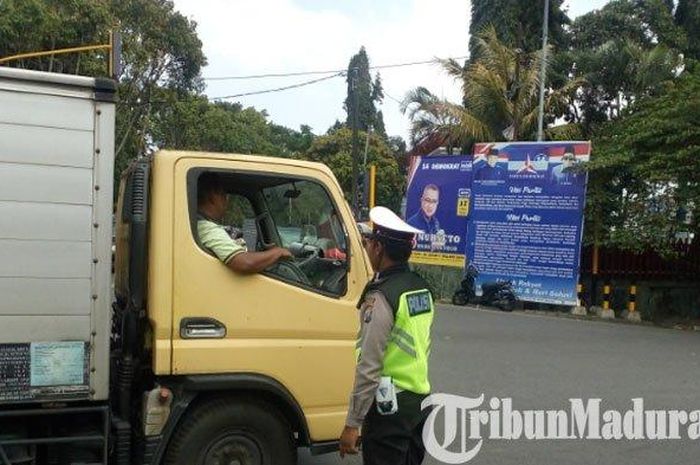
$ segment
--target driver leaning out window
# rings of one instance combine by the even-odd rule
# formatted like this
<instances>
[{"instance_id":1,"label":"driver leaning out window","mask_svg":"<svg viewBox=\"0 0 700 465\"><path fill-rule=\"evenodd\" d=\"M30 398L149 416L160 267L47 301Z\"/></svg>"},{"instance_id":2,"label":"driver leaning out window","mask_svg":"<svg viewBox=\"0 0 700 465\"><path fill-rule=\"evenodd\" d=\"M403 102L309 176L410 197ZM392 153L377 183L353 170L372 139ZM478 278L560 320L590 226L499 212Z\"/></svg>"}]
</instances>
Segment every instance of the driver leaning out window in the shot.
<instances>
[{"instance_id":1,"label":"driver leaning out window","mask_svg":"<svg viewBox=\"0 0 700 465\"><path fill-rule=\"evenodd\" d=\"M286 248L276 247L258 252L250 252L242 241L232 239L221 223L227 211L229 199L220 176L215 173L204 173L199 177L198 188L198 207L197 230L200 243L210 251L230 269L240 273L256 273L264 270L284 258L291 258L292 254Z\"/></svg>"}]
</instances>

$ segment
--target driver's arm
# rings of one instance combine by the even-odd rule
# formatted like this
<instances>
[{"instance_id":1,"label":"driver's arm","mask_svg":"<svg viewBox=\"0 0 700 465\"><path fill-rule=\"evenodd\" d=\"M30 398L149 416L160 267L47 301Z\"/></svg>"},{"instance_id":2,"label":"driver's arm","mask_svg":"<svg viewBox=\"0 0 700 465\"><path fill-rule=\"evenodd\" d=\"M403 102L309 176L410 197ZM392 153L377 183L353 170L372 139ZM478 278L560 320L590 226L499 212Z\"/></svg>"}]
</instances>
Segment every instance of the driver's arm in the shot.
<instances>
[{"instance_id":1,"label":"driver's arm","mask_svg":"<svg viewBox=\"0 0 700 465\"><path fill-rule=\"evenodd\" d=\"M276 262L283 257L291 257L292 255L288 250L280 247L276 247L262 252L248 252L246 247L233 240L224 229L223 227L209 220L198 220L198 232L200 241L202 245L213 253L229 268L239 273L256 273L265 269Z\"/></svg>"},{"instance_id":2,"label":"driver's arm","mask_svg":"<svg viewBox=\"0 0 700 465\"><path fill-rule=\"evenodd\" d=\"M254 252L243 252L234 255L225 263L227 267L236 272L249 274L259 272L264 270L275 263L282 258L292 257L292 255L287 249L279 247L275 247L266 251Z\"/></svg>"}]
</instances>

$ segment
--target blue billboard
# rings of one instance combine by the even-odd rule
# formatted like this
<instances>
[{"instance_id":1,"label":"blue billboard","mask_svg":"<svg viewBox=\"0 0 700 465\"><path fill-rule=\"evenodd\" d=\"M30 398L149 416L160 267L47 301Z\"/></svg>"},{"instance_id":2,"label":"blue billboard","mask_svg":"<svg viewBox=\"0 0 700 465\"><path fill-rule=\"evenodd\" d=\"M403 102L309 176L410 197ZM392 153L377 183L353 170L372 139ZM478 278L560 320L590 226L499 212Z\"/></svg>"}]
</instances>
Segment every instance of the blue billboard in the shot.
<instances>
[{"instance_id":1,"label":"blue billboard","mask_svg":"<svg viewBox=\"0 0 700 465\"><path fill-rule=\"evenodd\" d=\"M512 280L514 289L520 300L565 305L577 305L576 287L578 279L587 175L576 165L590 160L590 142L550 142L532 143L514 142L477 144L473 156L473 182L471 186L471 208L466 237L466 256L478 267L480 274L475 285L480 295L482 283L505 279Z\"/></svg>"},{"instance_id":2,"label":"blue billboard","mask_svg":"<svg viewBox=\"0 0 700 465\"><path fill-rule=\"evenodd\" d=\"M463 267L465 258L465 235L467 227L467 218L471 206L472 160L471 155L442 155L436 156L412 157L409 171L406 202L405 221L424 232L417 235L411 262L424 264Z\"/></svg>"}]
</instances>

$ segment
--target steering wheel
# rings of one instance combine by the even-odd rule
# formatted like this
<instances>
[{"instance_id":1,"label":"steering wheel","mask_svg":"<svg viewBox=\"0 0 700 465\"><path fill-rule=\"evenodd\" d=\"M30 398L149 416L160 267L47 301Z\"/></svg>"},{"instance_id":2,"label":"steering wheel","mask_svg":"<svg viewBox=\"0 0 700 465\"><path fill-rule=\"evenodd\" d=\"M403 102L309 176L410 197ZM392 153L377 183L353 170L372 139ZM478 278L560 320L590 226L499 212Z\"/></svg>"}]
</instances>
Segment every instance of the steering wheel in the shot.
<instances>
[{"instance_id":1,"label":"steering wheel","mask_svg":"<svg viewBox=\"0 0 700 465\"><path fill-rule=\"evenodd\" d=\"M298 266L298 267L302 269L320 256L320 250L322 250L318 248L314 248L311 252L308 257L305 258L297 263L294 264Z\"/></svg>"},{"instance_id":2,"label":"steering wheel","mask_svg":"<svg viewBox=\"0 0 700 465\"><path fill-rule=\"evenodd\" d=\"M291 260L280 260L269 270L273 271L277 275L284 278L310 286L312 285L306 274L300 269L301 264L298 264Z\"/></svg>"}]
</instances>

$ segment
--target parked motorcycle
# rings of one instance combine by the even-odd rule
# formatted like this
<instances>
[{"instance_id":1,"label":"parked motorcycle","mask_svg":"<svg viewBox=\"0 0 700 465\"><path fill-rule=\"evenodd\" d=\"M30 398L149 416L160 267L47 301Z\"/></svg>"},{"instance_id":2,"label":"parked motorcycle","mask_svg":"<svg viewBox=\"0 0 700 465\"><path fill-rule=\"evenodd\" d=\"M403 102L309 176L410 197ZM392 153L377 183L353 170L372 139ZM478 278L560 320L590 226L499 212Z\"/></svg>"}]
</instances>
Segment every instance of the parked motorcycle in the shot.
<instances>
[{"instance_id":1,"label":"parked motorcycle","mask_svg":"<svg viewBox=\"0 0 700 465\"><path fill-rule=\"evenodd\" d=\"M452 301L453 305L459 305L476 304L495 307L508 312L513 310L518 299L513 289L511 280L500 280L493 282L489 282L482 284L482 296L476 296L476 279L479 274L478 268L471 262L467 267L459 289L453 294Z\"/></svg>"}]
</instances>

